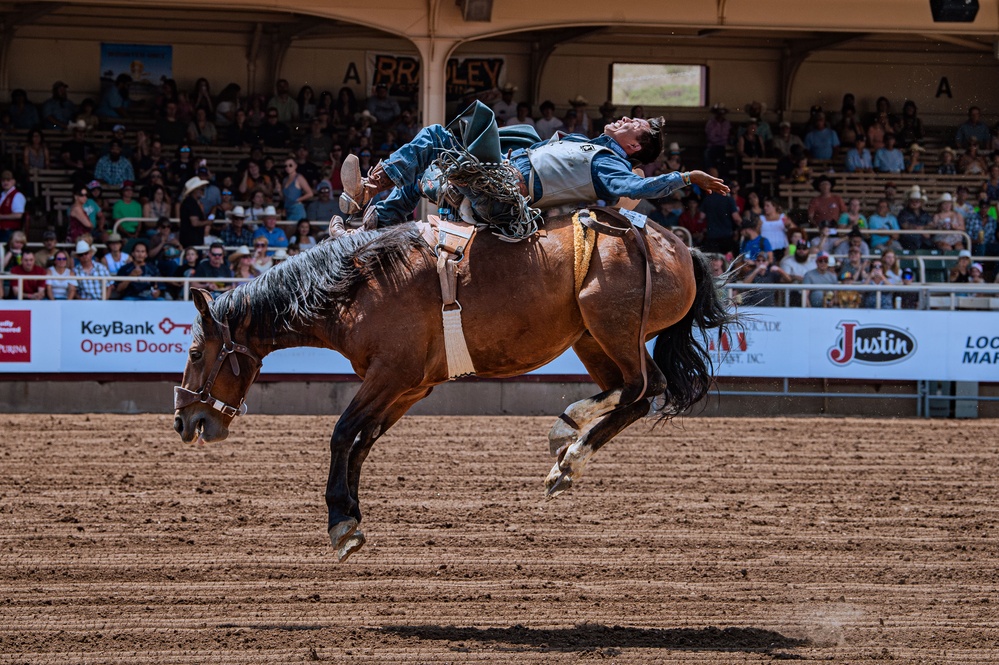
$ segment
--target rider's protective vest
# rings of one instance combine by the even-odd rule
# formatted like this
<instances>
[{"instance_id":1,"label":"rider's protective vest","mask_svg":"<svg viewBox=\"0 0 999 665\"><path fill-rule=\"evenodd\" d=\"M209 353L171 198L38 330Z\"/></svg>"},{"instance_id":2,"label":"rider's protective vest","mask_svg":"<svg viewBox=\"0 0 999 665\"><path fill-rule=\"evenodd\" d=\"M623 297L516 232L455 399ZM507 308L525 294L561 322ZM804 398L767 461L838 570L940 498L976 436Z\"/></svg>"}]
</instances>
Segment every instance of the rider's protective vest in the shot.
<instances>
[{"instance_id":1,"label":"rider's protective vest","mask_svg":"<svg viewBox=\"0 0 999 665\"><path fill-rule=\"evenodd\" d=\"M602 152L614 153L609 148L586 142L560 141L552 141L543 146L526 151L532 167L531 181L528 185L528 191L534 193L534 178L539 178L542 186L542 199L533 203L534 207L544 209L572 203L589 203L599 200L593 184L592 171L592 162L595 156Z\"/></svg>"}]
</instances>

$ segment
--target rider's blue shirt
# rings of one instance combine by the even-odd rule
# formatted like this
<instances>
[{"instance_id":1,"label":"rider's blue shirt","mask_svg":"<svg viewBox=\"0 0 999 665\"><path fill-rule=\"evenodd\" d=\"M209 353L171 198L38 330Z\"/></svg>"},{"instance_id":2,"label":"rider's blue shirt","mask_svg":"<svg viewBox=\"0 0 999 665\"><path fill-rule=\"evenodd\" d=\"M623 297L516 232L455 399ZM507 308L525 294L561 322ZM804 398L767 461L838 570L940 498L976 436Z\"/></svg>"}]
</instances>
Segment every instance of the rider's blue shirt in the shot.
<instances>
[{"instance_id":1,"label":"rider's blue shirt","mask_svg":"<svg viewBox=\"0 0 999 665\"><path fill-rule=\"evenodd\" d=\"M591 163L591 175L596 193L601 199L610 204L616 203L622 197L637 199L654 199L666 197L684 186L681 175L677 172L647 178L633 174L631 164L625 151L616 140L605 134L592 139L580 134L570 134L564 136L562 140L582 143L587 142L611 149L611 153L602 151L595 156ZM531 165L525 149L514 151L511 155L511 163L523 174L525 182L531 182ZM532 197L535 202L541 200L543 193L540 179L535 178ZM540 142L530 147L535 149L543 146L548 142Z\"/></svg>"}]
</instances>

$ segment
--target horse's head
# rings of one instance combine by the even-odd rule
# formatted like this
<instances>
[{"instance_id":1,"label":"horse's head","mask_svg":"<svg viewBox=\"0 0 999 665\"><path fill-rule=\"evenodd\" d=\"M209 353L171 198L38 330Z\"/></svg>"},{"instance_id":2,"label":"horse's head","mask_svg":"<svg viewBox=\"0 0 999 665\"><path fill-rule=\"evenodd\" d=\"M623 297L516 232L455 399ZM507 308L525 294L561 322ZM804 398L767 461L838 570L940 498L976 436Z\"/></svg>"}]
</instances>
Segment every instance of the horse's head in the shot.
<instances>
[{"instance_id":1,"label":"horse's head","mask_svg":"<svg viewBox=\"0 0 999 665\"><path fill-rule=\"evenodd\" d=\"M226 319L219 320L212 313L212 296L207 291L192 288L192 297L200 314L192 330L192 341L181 385L175 388L175 429L186 443L198 438L209 441L222 441L229 435L228 427L234 417L245 412L244 397L262 365L259 356L246 345L235 341Z\"/></svg>"}]
</instances>

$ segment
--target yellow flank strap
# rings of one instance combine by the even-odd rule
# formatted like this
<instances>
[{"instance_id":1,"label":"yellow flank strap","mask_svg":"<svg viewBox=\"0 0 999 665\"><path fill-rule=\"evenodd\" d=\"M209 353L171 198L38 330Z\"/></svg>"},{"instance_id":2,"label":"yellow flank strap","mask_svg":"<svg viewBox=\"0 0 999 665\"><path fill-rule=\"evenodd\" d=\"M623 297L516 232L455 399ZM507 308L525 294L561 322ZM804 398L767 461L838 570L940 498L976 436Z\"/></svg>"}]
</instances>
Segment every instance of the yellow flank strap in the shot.
<instances>
[{"instance_id":1,"label":"yellow flank strap","mask_svg":"<svg viewBox=\"0 0 999 665\"><path fill-rule=\"evenodd\" d=\"M574 273L575 281L575 291L578 295L581 290L583 281L588 271L596 239L596 232L582 225L579 220L580 211L576 211L573 216Z\"/></svg>"}]
</instances>

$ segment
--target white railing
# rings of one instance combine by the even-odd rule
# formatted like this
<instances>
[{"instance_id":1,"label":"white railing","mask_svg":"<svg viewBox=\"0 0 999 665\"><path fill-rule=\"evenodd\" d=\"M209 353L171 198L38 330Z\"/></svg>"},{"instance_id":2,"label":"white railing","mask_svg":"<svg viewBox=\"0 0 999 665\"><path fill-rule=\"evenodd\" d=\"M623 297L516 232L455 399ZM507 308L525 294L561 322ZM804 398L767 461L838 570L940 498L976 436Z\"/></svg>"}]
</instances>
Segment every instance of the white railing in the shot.
<instances>
[{"instance_id":1,"label":"white railing","mask_svg":"<svg viewBox=\"0 0 999 665\"><path fill-rule=\"evenodd\" d=\"M999 284L973 284L965 283L894 285L839 284L819 285L789 284L750 284L736 282L727 284L723 287L733 292L750 291L803 292L802 307L808 307L809 291L834 292L842 291L888 293L893 295L914 294L919 295L919 309L927 309L932 306L954 310L963 309L999 309ZM109 284L127 282L144 282L164 285L173 284L182 286L182 300L190 300L191 283L222 283L238 285L253 280L242 278L229 278L122 276L31 275L0 274L0 284L8 282L17 286L17 299L23 300L23 284L27 281L99 281ZM881 309L881 297L876 297L875 309ZM783 306L790 307L790 298L785 297ZM109 289L104 288L106 294Z\"/></svg>"},{"instance_id":2,"label":"white railing","mask_svg":"<svg viewBox=\"0 0 999 665\"><path fill-rule=\"evenodd\" d=\"M724 284L724 288L736 293L748 291L760 292L769 291L785 293L782 306L791 307L790 298L785 296L791 292L802 292L801 307L810 307L809 297L810 291L827 292L847 292L876 293L874 309L882 309L880 294L892 294L894 308L900 307L896 296L915 293L918 297L918 306L914 309L927 309L931 308L957 310L963 309L988 310L999 310L999 284L978 284L964 283L892 285L842 284L816 285L792 284L748 284L740 282Z\"/></svg>"},{"instance_id":3,"label":"white railing","mask_svg":"<svg viewBox=\"0 0 999 665\"><path fill-rule=\"evenodd\" d=\"M118 233L120 227L123 223L156 224L160 218L129 217L117 220L114 225L112 231ZM310 226L323 229L327 229L330 221L326 221L310 221ZM287 220L278 220L276 225L281 226L294 227L300 222ZM247 219L244 223L249 228L260 224L259 220L253 221ZM173 226L179 228L179 218L168 218ZM215 222L220 223L227 222L227 219L216 219Z\"/></svg>"},{"instance_id":4,"label":"white railing","mask_svg":"<svg viewBox=\"0 0 999 665\"><path fill-rule=\"evenodd\" d=\"M140 282L161 285L178 284L182 285L182 300L190 300L190 292L191 284L222 283L238 285L253 279L230 277L213 277L209 278L197 277L129 276L88 276L66 275L24 275L0 274L0 283L9 282L17 286L17 300L24 300L23 285L25 281L97 281L102 282L102 300L108 300L111 289L106 287L119 283L128 282Z\"/></svg>"}]
</instances>

